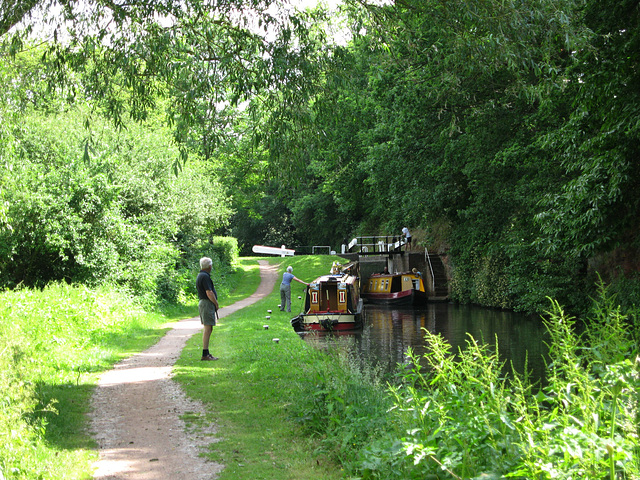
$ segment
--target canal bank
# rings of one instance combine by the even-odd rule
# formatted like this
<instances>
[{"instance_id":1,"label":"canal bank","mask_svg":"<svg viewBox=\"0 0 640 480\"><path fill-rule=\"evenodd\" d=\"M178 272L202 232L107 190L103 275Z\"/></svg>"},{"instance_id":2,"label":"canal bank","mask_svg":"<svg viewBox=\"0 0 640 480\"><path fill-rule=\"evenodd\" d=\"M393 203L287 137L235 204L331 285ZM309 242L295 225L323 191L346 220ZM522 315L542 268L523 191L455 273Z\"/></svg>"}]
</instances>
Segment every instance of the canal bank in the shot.
<instances>
[{"instance_id":1,"label":"canal bank","mask_svg":"<svg viewBox=\"0 0 640 480\"><path fill-rule=\"evenodd\" d=\"M541 394L533 394L527 382L515 383L505 381L499 359L480 345L472 344L461 358L453 359L446 339L431 334L429 353L435 375L427 375L428 370L403 372L399 383L388 386L377 375L376 369L363 367L350 354L312 348L298 337L288 323L289 315L267 312L280 302L274 293L262 302L230 317L214 333L215 347L227 361L209 367L187 360L199 348L198 341L188 345L175 375L189 392L204 401L210 414L221 428L221 441L210 446L207 457L230 466L219 478L365 478L387 479L432 478L471 478L482 475L496 478L511 472L518 478L536 478L533 469L541 465L581 478L597 478L593 472L607 471L611 461L615 474L632 478L638 471L636 453L637 439L632 397L637 402L637 365L631 360L615 367L628 381L618 390L616 417L612 419L610 401L617 386L601 375L608 370L595 369L592 357L576 347L580 344L567 328L571 322L558 311L552 350L555 368L548 386ZM282 260L280 271L291 264L297 276L305 281L329 270L324 258L301 257ZM623 331L615 327L608 330L607 339L615 332L620 338L610 344L622 346ZM617 434L609 445L617 458L606 456L612 430ZM575 444L581 447L566 456L562 453ZM585 457L579 462L570 454L579 452ZM629 350L624 358L637 358ZM572 468L582 468L583 476ZM591 419L600 418L597 426ZM587 397L578 392L591 392Z\"/></svg>"}]
</instances>

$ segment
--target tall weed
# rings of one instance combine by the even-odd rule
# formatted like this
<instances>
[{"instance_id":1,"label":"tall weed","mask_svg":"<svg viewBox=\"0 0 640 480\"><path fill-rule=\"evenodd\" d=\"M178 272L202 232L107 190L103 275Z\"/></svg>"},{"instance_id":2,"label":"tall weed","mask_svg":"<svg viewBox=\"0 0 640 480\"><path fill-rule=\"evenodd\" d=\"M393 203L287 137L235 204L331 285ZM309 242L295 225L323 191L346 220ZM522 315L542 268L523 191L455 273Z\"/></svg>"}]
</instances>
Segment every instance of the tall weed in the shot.
<instances>
[{"instance_id":1,"label":"tall weed","mask_svg":"<svg viewBox=\"0 0 640 480\"><path fill-rule=\"evenodd\" d=\"M379 435L380 430L387 428L388 420L386 412L392 405L385 391L385 386L379 369L358 361L347 344L328 348L328 353L317 355L314 362L301 366L304 371L299 378L313 381L298 384L295 394L293 414L303 426L307 434L319 439L317 451L338 460L345 466L352 462L357 452ZM337 337L335 343L347 343L351 340L347 337Z\"/></svg>"},{"instance_id":2,"label":"tall weed","mask_svg":"<svg viewBox=\"0 0 640 480\"><path fill-rule=\"evenodd\" d=\"M426 332L431 349L421 358L413 358L414 368L404 373L402 384L390 388L394 403L389 424L383 433L360 452L360 459L354 474L367 479L481 478L572 479L640 479L638 416L639 374L640 360L637 344L632 337L628 321L602 285L583 333L579 334L575 319L568 317L556 301L544 322L550 335L547 375L544 385L532 385L528 378L513 372L506 376L495 350L470 338L465 349L453 354L451 347L442 337Z\"/></svg>"}]
</instances>

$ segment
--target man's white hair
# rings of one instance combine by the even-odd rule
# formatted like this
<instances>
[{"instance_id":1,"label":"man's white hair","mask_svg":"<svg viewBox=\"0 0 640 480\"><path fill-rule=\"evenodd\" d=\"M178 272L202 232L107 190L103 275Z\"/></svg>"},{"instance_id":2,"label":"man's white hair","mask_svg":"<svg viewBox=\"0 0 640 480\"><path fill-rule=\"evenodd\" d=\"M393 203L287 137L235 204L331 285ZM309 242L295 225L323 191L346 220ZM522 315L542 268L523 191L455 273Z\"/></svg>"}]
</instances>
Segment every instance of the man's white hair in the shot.
<instances>
[{"instance_id":1,"label":"man's white hair","mask_svg":"<svg viewBox=\"0 0 640 480\"><path fill-rule=\"evenodd\" d=\"M291 273L293 269L292 268L291 266L288 266L286 270L288 273Z\"/></svg>"},{"instance_id":2,"label":"man's white hair","mask_svg":"<svg viewBox=\"0 0 640 480\"><path fill-rule=\"evenodd\" d=\"M205 269L211 266L212 266L212 259L208 257L202 257L200 260L200 267L201 269Z\"/></svg>"}]
</instances>

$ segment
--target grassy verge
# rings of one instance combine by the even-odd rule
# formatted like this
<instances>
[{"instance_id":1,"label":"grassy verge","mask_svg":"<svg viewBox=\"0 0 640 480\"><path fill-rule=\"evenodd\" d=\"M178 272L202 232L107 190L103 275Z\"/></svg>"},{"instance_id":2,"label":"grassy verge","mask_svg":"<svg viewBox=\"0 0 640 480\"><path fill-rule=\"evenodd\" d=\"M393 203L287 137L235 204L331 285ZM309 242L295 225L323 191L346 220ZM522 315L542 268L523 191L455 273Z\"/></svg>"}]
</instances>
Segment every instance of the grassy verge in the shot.
<instances>
[{"instance_id":1,"label":"grassy verge","mask_svg":"<svg viewBox=\"0 0 640 480\"><path fill-rule=\"evenodd\" d=\"M292 284L292 314L278 311L279 297L278 281L272 294L258 303L223 319L214 329L209 350L221 360L207 364L199 361L201 345L198 336L191 339L177 364L175 378L183 385L189 396L198 399L208 405L209 419L219 426L220 441L211 446L206 456L225 465L220 480L239 479L325 479L342 478L342 473L337 463L320 449L321 439L308 435L293 418L298 417L296 403L303 393L315 388L319 379L318 370L339 369L326 354L306 345L291 328L290 319L300 308L303 285ZM270 260L280 264L280 275L289 264L298 278L309 281L321 274L328 272L334 257L317 256Z\"/></svg>"},{"instance_id":2,"label":"grassy verge","mask_svg":"<svg viewBox=\"0 0 640 480\"><path fill-rule=\"evenodd\" d=\"M0 316L0 389L3 393L0 421L0 468L6 478L88 478L89 464L94 457L92 440L86 435L85 422L90 396L99 373L107 369L121 358L151 346L167 329L162 327L172 315L183 317L184 313L175 310L168 315L144 312L131 297L109 288L91 289L56 283L41 291L23 290L2 293Z\"/></svg>"},{"instance_id":3,"label":"grassy verge","mask_svg":"<svg viewBox=\"0 0 640 480\"><path fill-rule=\"evenodd\" d=\"M96 458L94 442L87 432L87 419L90 397L99 375L120 360L153 345L167 330L167 323L197 315L197 306L194 301L188 306L164 306L151 311L140 306L136 298L111 287L93 288L53 283L42 290L22 289L0 293L0 479L75 479L90 478L91 463ZM254 262L240 262L234 273L226 275L227 297L247 296L254 291L259 279L246 273L255 269Z\"/></svg>"},{"instance_id":4,"label":"grassy verge","mask_svg":"<svg viewBox=\"0 0 640 480\"><path fill-rule=\"evenodd\" d=\"M230 282L234 288L228 293L224 295L220 295L222 305L230 305L253 294L259 286L260 282L259 266L256 258L248 257L238 259L234 272L230 277ZM197 304L194 305L195 316L197 314ZM215 273L213 273L213 279L215 283Z\"/></svg>"},{"instance_id":5,"label":"grassy verge","mask_svg":"<svg viewBox=\"0 0 640 480\"><path fill-rule=\"evenodd\" d=\"M423 359L430 368L407 370L396 386L382 385L379 377L338 348L325 352L309 347L292 332L287 315L276 310L279 299L277 290L263 301L226 319L214 331L212 350L222 359L210 365L199 362L199 338L191 340L178 365L178 377L190 395L208 404L210 419L219 425L220 442L213 444L206 455L225 466L221 480L258 479L398 479L529 478L640 479L639 428L640 355L630 328L634 320L625 317L602 286L600 298L595 300L583 335L577 334L571 318L554 302L547 319L551 356L546 385L531 385L526 376L504 376L501 362L494 352L470 339L466 350L455 356L442 337L426 332L432 347ZM280 263L280 272L290 263L298 277L307 280L327 271L331 258L301 257ZM273 311L269 320L265 318L269 309ZM414 365L426 364L415 358Z\"/></svg>"}]
</instances>

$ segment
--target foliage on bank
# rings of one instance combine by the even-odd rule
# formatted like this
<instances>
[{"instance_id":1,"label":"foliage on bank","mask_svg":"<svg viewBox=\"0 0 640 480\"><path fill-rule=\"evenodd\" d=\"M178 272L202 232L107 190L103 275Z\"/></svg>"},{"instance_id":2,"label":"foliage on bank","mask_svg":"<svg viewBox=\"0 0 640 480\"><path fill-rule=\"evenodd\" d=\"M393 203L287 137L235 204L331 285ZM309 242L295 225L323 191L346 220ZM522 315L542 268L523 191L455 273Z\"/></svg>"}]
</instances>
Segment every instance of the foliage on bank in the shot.
<instances>
[{"instance_id":1,"label":"foliage on bank","mask_svg":"<svg viewBox=\"0 0 640 480\"><path fill-rule=\"evenodd\" d=\"M639 321L637 316L625 317L605 288L601 286L600 297L594 303L582 335L576 321L554 301L545 321L550 337L550 357L544 383L532 383L526 374L504 374L504 366L494 351L470 338L466 348L456 354L441 336L426 332L431 348L422 358L413 358L413 368L401 372L401 382L388 384L386 398L380 398L379 385L361 373L354 362L340 362L340 369L328 371L308 367L317 377L316 385L295 403L301 423L318 438L321 450L341 460L353 479L405 479L532 478L640 479L640 350L631 323Z\"/></svg>"},{"instance_id":2,"label":"foliage on bank","mask_svg":"<svg viewBox=\"0 0 640 480\"><path fill-rule=\"evenodd\" d=\"M351 1L344 9L353 28L348 43L333 47L323 83L309 102L290 106L290 114L310 122L300 127L293 121L282 127L291 148L281 157L251 163L252 172L266 181L260 202L238 206L238 216L255 220L233 225L238 239L255 238L250 225L270 226L268 236L305 245L330 245L337 250L343 238L357 235L398 234L404 225L428 232L418 246L442 245L450 257L455 282L452 294L459 301L542 314L548 295L573 312L586 312L597 270L608 283L638 273L638 212L640 201L638 184L640 85L637 62L640 14L636 3L613 0L581 0L505 2L497 0L483 2L407 0L379 6ZM232 159L238 190L249 192L244 151ZM617 258L624 268L596 269L595 257ZM445 224L448 228L444 237L435 226Z\"/></svg>"}]
</instances>

